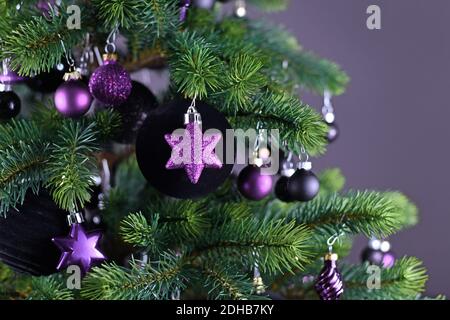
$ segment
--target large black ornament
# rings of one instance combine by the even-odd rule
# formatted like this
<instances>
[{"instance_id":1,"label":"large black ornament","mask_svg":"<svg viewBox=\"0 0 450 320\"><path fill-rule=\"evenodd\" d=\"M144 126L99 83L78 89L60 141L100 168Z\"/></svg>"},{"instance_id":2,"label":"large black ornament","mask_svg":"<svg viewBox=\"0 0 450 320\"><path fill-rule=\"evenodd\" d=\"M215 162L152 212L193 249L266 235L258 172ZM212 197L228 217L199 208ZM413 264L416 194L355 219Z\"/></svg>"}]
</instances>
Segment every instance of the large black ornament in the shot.
<instances>
[{"instance_id":1,"label":"large black ornament","mask_svg":"<svg viewBox=\"0 0 450 320\"><path fill-rule=\"evenodd\" d=\"M0 92L0 120L8 120L13 118L19 114L21 109L21 103L20 99L15 92L11 91L2 91L4 92Z\"/></svg>"},{"instance_id":2,"label":"large black ornament","mask_svg":"<svg viewBox=\"0 0 450 320\"><path fill-rule=\"evenodd\" d=\"M181 99L177 99L150 112L144 124L139 132L136 143L136 155L139 166L143 174L151 185L164 194L177 198L185 199L202 197L212 192L220 186L230 174L234 165L224 163L221 169L205 169L202 174L198 182L194 184L190 181L184 169L171 170L167 170L165 166L171 155L171 149L164 137L165 134L171 133L176 129L184 128L184 116L191 102ZM226 130L232 128L224 116L214 108L202 102L197 102L196 107L202 118L202 126L203 132L209 129L216 129L222 132L222 143L225 147L227 142ZM223 151L224 155L222 159L226 159L226 147Z\"/></svg>"},{"instance_id":3,"label":"large black ornament","mask_svg":"<svg viewBox=\"0 0 450 320\"><path fill-rule=\"evenodd\" d=\"M292 200L300 201L304 202L312 200L318 193L320 188L320 184L319 180L314 173L310 170L306 170L302 168L297 170L289 180L287 185L287 189L290 196Z\"/></svg>"},{"instance_id":4,"label":"large black ornament","mask_svg":"<svg viewBox=\"0 0 450 320\"><path fill-rule=\"evenodd\" d=\"M51 240L53 237L66 235L68 231L68 226L66 220L67 212L58 208L49 195L42 190L38 196L28 193L23 204L16 209L9 210L6 218L0 218L0 260L16 271L37 276L48 275L57 272L56 267L58 260L60 256L60 252Z\"/></svg>"},{"instance_id":5,"label":"large black ornament","mask_svg":"<svg viewBox=\"0 0 450 320\"><path fill-rule=\"evenodd\" d=\"M26 83L28 87L35 91L45 94L51 93L55 92L58 87L64 82L63 78L67 68L64 64L59 64L53 68L48 72L43 72L39 74L27 79Z\"/></svg>"},{"instance_id":6,"label":"large black ornament","mask_svg":"<svg viewBox=\"0 0 450 320\"><path fill-rule=\"evenodd\" d=\"M150 90L144 85L136 81L132 81L132 91L126 102L113 108L120 113L122 121L122 127L114 139L116 141L120 143L134 143L138 134L139 130L148 116L149 112L157 107L158 103L156 98Z\"/></svg>"}]
</instances>

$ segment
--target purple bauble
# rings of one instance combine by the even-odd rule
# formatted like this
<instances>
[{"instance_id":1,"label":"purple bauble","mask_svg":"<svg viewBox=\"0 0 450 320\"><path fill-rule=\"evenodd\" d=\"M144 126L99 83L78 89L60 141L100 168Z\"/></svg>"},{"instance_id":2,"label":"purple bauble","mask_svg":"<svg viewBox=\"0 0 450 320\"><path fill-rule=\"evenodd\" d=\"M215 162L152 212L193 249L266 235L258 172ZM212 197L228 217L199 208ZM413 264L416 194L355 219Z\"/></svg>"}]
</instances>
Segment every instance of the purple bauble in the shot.
<instances>
[{"instance_id":1,"label":"purple bauble","mask_svg":"<svg viewBox=\"0 0 450 320\"><path fill-rule=\"evenodd\" d=\"M16 84L21 82L24 81L24 78L20 76L15 72L11 70L8 69L5 73L0 73L0 84Z\"/></svg>"},{"instance_id":2,"label":"purple bauble","mask_svg":"<svg viewBox=\"0 0 450 320\"><path fill-rule=\"evenodd\" d=\"M118 64L115 58L105 58L104 65L96 69L92 75L89 82L89 88L92 95L102 103L108 106L116 106L120 105L126 101L130 94L132 89L132 85L130 76L126 70L122 66Z\"/></svg>"},{"instance_id":3,"label":"purple bauble","mask_svg":"<svg viewBox=\"0 0 450 320\"><path fill-rule=\"evenodd\" d=\"M264 198L270 194L272 190L273 184L273 177L270 175L263 175L261 172L261 168L251 165L249 165L242 170L238 176L237 185L240 192L245 198L252 200L260 200Z\"/></svg>"},{"instance_id":4,"label":"purple bauble","mask_svg":"<svg viewBox=\"0 0 450 320\"><path fill-rule=\"evenodd\" d=\"M383 254L382 265L385 268L391 268L395 263L395 256L393 252L392 251L388 251Z\"/></svg>"},{"instance_id":5,"label":"purple bauble","mask_svg":"<svg viewBox=\"0 0 450 320\"><path fill-rule=\"evenodd\" d=\"M337 258L337 254L327 254L325 258L324 266L319 275L314 286L316 291L321 299L322 300L338 300L344 291L342 277L338 269L336 264Z\"/></svg>"},{"instance_id":6,"label":"purple bauble","mask_svg":"<svg viewBox=\"0 0 450 320\"><path fill-rule=\"evenodd\" d=\"M66 117L75 118L80 117L86 113L89 109L92 101L92 97L89 92L88 88L85 83L80 80L68 80L59 86L55 93L54 99L56 108L60 114Z\"/></svg>"}]
</instances>

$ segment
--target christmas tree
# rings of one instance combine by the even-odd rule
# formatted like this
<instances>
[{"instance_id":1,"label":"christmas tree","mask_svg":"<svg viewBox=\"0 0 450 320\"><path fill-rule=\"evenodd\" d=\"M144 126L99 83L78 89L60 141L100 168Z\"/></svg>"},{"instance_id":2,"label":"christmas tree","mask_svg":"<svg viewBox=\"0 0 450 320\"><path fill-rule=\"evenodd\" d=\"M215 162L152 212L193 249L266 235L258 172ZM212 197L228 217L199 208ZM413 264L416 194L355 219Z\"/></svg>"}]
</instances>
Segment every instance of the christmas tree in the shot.
<instances>
[{"instance_id":1,"label":"christmas tree","mask_svg":"<svg viewBox=\"0 0 450 320\"><path fill-rule=\"evenodd\" d=\"M400 192L360 191L343 192L345 177L335 168L314 174L310 158L325 155L326 147L338 136L330 96L343 94L350 79L339 66L304 49L286 29L247 17L247 5L266 12L287 9L287 0L207 1L169 0L0 1L0 6L0 58L2 65L0 92L0 275L1 298L28 299L262 299L277 297L289 299L423 299L427 275L422 263L414 257L394 257L385 238L417 223L417 208ZM257 133L247 141L245 168L232 170L240 153L218 148L232 144L237 137L226 135L231 129ZM360 265L345 263L354 236L360 234L372 239ZM324 96L322 114L299 100L299 88ZM148 74L161 75L170 74L165 90L158 90L145 79ZM266 174L279 161L279 170Z\"/></svg>"}]
</instances>

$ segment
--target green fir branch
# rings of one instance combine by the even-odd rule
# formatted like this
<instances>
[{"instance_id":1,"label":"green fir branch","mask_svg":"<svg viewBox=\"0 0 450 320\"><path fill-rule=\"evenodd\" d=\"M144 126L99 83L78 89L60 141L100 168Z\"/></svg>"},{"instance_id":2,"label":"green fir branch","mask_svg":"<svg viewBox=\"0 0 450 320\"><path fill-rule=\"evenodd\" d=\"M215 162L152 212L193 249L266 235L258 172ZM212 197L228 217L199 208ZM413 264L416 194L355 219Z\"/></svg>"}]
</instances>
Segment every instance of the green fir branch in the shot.
<instances>
[{"instance_id":1,"label":"green fir branch","mask_svg":"<svg viewBox=\"0 0 450 320\"><path fill-rule=\"evenodd\" d=\"M386 269L380 269L380 285L378 289L369 289L368 284L377 285L373 283L374 277L368 278L372 273L368 272L369 265L365 264L357 266L353 265L344 265L340 266L341 272L345 286L344 294L343 298L348 299L359 299L382 300L391 299L396 300L405 299L409 300L414 299L419 295L425 291L425 284L428 278L426 271L421 262L417 258L411 257L405 257L398 260L393 267Z\"/></svg>"},{"instance_id":2,"label":"green fir branch","mask_svg":"<svg viewBox=\"0 0 450 320\"><path fill-rule=\"evenodd\" d=\"M56 276L50 276L48 277L33 277L31 285L33 289L28 297L29 300L73 300L74 298L73 292L67 288L61 278Z\"/></svg>"},{"instance_id":3,"label":"green fir branch","mask_svg":"<svg viewBox=\"0 0 450 320\"><path fill-rule=\"evenodd\" d=\"M117 26L125 28L129 28L133 26L138 20L141 12L142 6L143 1L139 0L93 0L92 3L97 10L97 16L100 21L102 21L106 29L112 30L113 28Z\"/></svg>"},{"instance_id":4,"label":"green fir branch","mask_svg":"<svg viewBox=\"0 0 450 320\"><path fill-rule=\"evenodd\" d=\"M201 275L206 278L204 285L208 290L208 298L216 300L228 299L235 300L254 300L260 298L258 296L252 295L253 287L251 279L248 275L241 275L236 272L236 270L226 270L224 266L215 264L213 265L207 265L200 267Z\"/></svg>"},{"instance_id":5,"label":"green fir branch","mask_svg":"<svg viewBox=\"0 0 450 320\"><path fill-rule=\"evenodd\" d=\"M60 41L63 41L66 48L69 52L82 38L83 32L78 29L69 29L66 24L69 17L64 6L56 12L53 12L48 19L41 15L28 17L27 19L23 19L21 23L10 30L3 30L2 36L2 50L0 50L0 59L12 58L10 65L12 69L18 71L19 74L26 76L51 70L57 64L61 62L64 55L64 51Z\"/></svg>"},{"instance_id":6,"label":"green fir branch","mask_svg":"<svg viewBox=\"0 0 450 320\"><path fill-rule=\"evenodd\" d=\"M320 185L320 194L330 193L334 193L339 192L344 188L345 182L345 178L339 168L332 168L321 171L319 175Z\"/></svg>"},{"instance_id":7,"label":"green fir branch","mask_svg":"<svg viewBox=\"0 0 450 320\"><path fill-rule=\"evenodd\" d=\"M224 77L224 91L220 92L219 95L224 95L225 99L224 107L231 112L250 106L254 97L260 92L261 88L265 86L267 82L266 77L260 72L263 67L263 62L256 57L246 53L242 53L230 59L230 64L226 70Z\"/></svg>"},{"instance_id":8,"label":"green fir branch","mask_svg":"<svg viewBox=\"0 0 450 320\"><path fill-rule=\"evenodd\" d=\"M189 255L198 257L212 261L226 257L230 262L234 261L247 268L252 268L256 263L263 272L274 273L295 268L301 269L308 260L308 252L306 243L310 236L308 229L303 226L297 226L294 222L288 223L281 221L271 221L262 223L254 219L243 219L239 221L231 221L205 234L204 238L195 247L191 248Z\"/></svg>"},{"instance_id":9,"label":"green fir branch","mask_svg":"<svg viewBox=\"0 0 450 320\"><path fill-rule=\"evenodd\" d=\"M338 234L343 231L349 234L357 234L361 233L369 237L374 235L378 237L385 237L399 230L401 226L398 220L398 211L391 201L378 192L367 192L350 192L343 196L332 194L321 196L307 203L299 203L284 207L284 210L278 212L269 210L268 214L294 220L298 223L307 226L317 234L328 235Z\"/></svg>"},{"instance_id":10,"label":"green fir branch","mask_svg":"<svg viewBox=\"0 0 450 320\"><path fill-rule=\"evenodd\" d=\"M122 220L120 227L120 233L124 241L134 246L143 247L147 249L147 251L152 251L156 248L157 240L157 233L159 215L155 215L151 222L148 222L145 216L141 213L136 213L129 215Z\"/></svg>"},{"instance_id":11,"label":"green fir branch","mask_svg":"<svg viewBox=\"0 0 450 320\"><path fill-rule=\"evenodd\" d=\"M96 167L93 153L96 149L94 124L92 123L84 128L81 123L70 120L68 120L57 135L57 140L52 146L52 154L47 165L47 171L48 178L46 185L50 190L53 198L57 205L65 210L77 210L83 207L85 202L89 201L91 196L90 192L93 185L92 174Z\"/></svg>"},{"instance_id":12,"label":"green fir branch","mask_svg":"<svg viewBox=\"0 0 450 320\"><path fill-rule=\"evenodd\" d=\"M187 242L191 242L199 238L202 234L208 230L210 226L210 222L206 214L206 206L202 202L198 202L187 200L162 199L158 201L154 201L148 205L147 210L152 218L156 214L160 215L158 221L160 228L159 235L164 239L169 240L173 243L178 243L182 244Z\"/></svg>"},{"instance_id":13,"label":"green fir branch","mask_svg":"<svg viewBox=\"0 0 450 320\"><path fill-rule=\"evenodd\" d=\"M10 208L23 203L27 191L31 189L36 195L40 187L47 177L45 170L47 160L50 154L49 143L44 139L44 135L34 122L29 122L22 120L16 121L12 121L0 126L0 216L5 216Z\"/></svg>"},{"instance_id":14,"label":"green fir branch","mask_svg":"<svg viewBox=\"0 0 450 320\"><path fill-rule=\"evenodd\" d=\"M194 33L183 32L179 34L172 45L173 51L169 59L172 78L178 88L177 90L187 97L192 98L196 97L200 99L206 97L209 91L217 91L221 86L224 67L221 61L213 52L212 45L205 40Z\"/></svg>"},{"instance_id":15,"label":"green fir branch","mask_svg":"<svg viewBox=\"0 0 450 320\"><path fill-rule=\"evenodd\" d=\"M284 93L276 93L268 91L255 100L249 107L238 111L236 115L231 114L229 119L232 123L234 128L255 128L258 122L263 123L263 128L272 130L278 129L280 136L280 140L287 142L289 148L295 152L299 153L301 144L311 154L320 154L325 151L326 143L326 135L327 127L323 122L320 115L310 107L302 103L296 98Z\"/></svg>"},{"instance_id":16,"label":"green fir branch","mask_svg":"<svg viewBox=\"0 0 450 320\"><path fill-rule=\"evenodd\" d=\"M159 261L143 265L142 263L136 261L132 262L130 271L113 263L107 263L93 269L87 276L82 283L81 296L86 299L97 300L149 300L168 299L173 292L178 289L182 290L185 285L186 276L183 269L185 261L174 254L168 253L161 255Z\"/></svg>"},{"instance_id":17,"label":"green fir branch","mask_svg":"<svg viewBox=\"0 0 450 320\"><path fill-rule=\"evenodd\" d=\"M284 10L288 7L290 0L249 0L249 4L250 3L255 6L262 10L269 11L279 11Z\"/></svg>"}]
</instances>

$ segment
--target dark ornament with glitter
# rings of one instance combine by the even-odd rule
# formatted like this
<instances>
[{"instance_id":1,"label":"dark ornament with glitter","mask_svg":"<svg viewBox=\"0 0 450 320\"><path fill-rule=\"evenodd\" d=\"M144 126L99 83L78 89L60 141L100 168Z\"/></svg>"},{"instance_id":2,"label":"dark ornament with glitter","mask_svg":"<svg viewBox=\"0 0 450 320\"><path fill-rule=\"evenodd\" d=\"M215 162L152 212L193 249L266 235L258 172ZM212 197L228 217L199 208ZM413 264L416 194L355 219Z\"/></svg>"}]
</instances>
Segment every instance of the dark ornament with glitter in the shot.
<instances>
[{"instance_id":1,"label":"dark ornament with glitter","mask_svg":"<svg viewBox=\"0 0 450 320\"><path fill-rule=\"evenodd\" d=\"M319 275L316 281L315 285L315 289L319 296L321 300L338 300L343 293L344 289L342 278L340 273L337 267L336 262L338 258L337 254L330 253L325 256L324 266Z\"/></svg>"}]
</instances>

